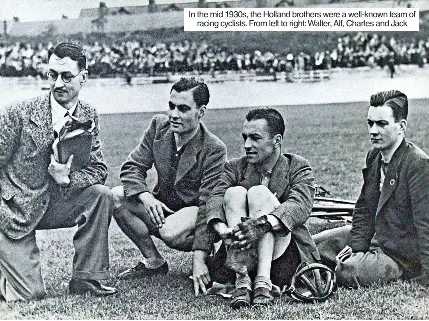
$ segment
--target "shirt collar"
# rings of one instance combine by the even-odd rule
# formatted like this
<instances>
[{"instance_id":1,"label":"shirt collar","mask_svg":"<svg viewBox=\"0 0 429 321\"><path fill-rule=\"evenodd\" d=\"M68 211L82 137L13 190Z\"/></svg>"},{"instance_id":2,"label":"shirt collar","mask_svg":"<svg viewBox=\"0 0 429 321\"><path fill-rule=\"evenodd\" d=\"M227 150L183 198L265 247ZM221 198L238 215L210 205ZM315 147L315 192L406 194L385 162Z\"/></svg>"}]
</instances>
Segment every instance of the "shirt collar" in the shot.
<instances>
[{"instance_id":1,"label":"shirt collar","mask_svg":"<svg viewBox=\"0 0 429 321\"><path fill-rule=\"evenodd\" d=\"M381 152L381 156L382 162L386 163L386 164L390 162L397 149L401 146L401 144L404 139L404 137L397 145L393 150L389 151L388 156L387 154L385 158Z\"/></svg>"},{"instance_id":2,"label":"shirt collar","mask_svg":"<svg viewBox=\"0 0 429 321\"><path fill-rule=\"evenodd\" d=\"M278 156L276 161L269 170L265 170L260 166L255 166L255 169L262 175L267 176L271 176L272 173L274 169L279 162L280 159L282 155L281 152Z\"/></svg>"},{"instance_id":3,"label":"shirt collar","mask_svg":"<svg viewBox=\"0 0 429 321\"><path fill-rule=\"evenodd\" d=\"M68 111L70 115L72 115L76 109L77 105L77 100L74 106L70 109L68 110L66 109L57 102L53 96L52 92L50 95L50 101L53 117L54 115L59 118L60 118L64 117L66 112Z\"/></svg>"}]
</instances>

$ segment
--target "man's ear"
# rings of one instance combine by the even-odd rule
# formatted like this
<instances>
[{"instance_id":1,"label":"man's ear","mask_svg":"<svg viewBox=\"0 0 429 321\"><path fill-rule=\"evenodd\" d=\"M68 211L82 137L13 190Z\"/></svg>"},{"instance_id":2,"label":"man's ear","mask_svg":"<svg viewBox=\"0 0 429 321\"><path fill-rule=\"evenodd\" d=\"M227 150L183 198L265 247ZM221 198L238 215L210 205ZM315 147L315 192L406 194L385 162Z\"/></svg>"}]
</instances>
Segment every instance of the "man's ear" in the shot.
<instances>
[{"instance_id":1,"label":"man's ear","mask_svg":"<svg viewBox=\"0 0 429 321\"><path fill-rule=\"evenodd\" d=\"M282 137L280 134L276 134L273 138L273 140L275 148L277 148L281 147Z\"/></svg>"},{"instance_id":2,"label":"man's ear","mask_svg":"<svg viewBox=\"0 0 429 321\"><path fill-rule=\"evenodd\" d=\"M204 117L206 111L206 107L207 106L203 105L199 107L199 112L198 116L201 120L202 117Z\"/></svg>"},{"instance_id":3,"label":"man's ear","mask_svg":"<svg viewBox=\"0 0 429 321\"><path fill-rule=\"evenodd\" d=\"M406 130L407 125L407 121L404 119L402 119L399 124L402 131L405 132Z\"/></svg>"},{"instance_id":4,"label":"man's ear","mask_svg":"<svg viewBox=\"0 0 429 321\"><path fill-rule=\"evenodd\" d=\"M87 81L88 75L88 71L86 70L81 72L82 78L81 83L80 81L81 85L85 83Z\"/></svg>"}]
</instances>

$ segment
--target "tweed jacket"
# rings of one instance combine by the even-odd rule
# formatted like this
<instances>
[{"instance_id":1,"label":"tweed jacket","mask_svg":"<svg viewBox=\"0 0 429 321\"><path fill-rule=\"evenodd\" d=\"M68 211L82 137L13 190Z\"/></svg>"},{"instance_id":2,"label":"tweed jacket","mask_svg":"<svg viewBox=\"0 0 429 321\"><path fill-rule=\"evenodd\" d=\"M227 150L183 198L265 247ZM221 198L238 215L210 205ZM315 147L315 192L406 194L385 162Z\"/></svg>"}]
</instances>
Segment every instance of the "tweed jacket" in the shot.
<instances>
[{"instance_id":1,"label":"tweed jacket","mask_svg":"<svg viewBox=\"0 0 429 321\"><path fill-rule=\"evenodd\" d=\"M69 186L61 187L52 179L48 171L54 138L50 100L50 94L12 104L0 110L0 230L10 238L17 239L24 237L34 229L48 208L51 193L58 193L55 197L64 197L95 184L103 184L107 176L107 167L103 161L99 136L99 126L98 115L95 109L86 103L79 101L73 116L82 121L92 120L95 126L89 165L85 168L71 173Z\"/></svg>"},{"instance_id":2,"label":"tweed jacket","mask_svg":"<svg viewBox=\"0 0 429 321\"><path fill-rule=\"evenodd\" d=\"M404 139L392 157L388 169L381 192L379 191L380 179L381 154L379 150L372 149L367 153L366 166L363 170L363 186L359 197L356 203L353 215L352 228L349 235L348 244L354 252L361 251L368 251L371 241L374 236L382 250L400 264L405 270L418 268L422 267L424 272L429 276L429 158L420 148Z\"/></svg>"},{"instance_id":3,"label":"tweed jacket","mask_svg":"<svg viewBox=\"0 0 429 321\"><path fill-rule=\"evenodd\" d=\"M292 238L297 244L301 257L301 261L305 261L310 263L320 261L320 256L316 246L306 226L306 222L311 213L314 197L314 177L310 166L307 160L297 155L291 154L285 154L280 156L272 171L271 177L268 188L278 199L281 204L271 214L275 216L280 220L284 227L284 232L279 235L292 232ZM253 186L260 185L260 176L258 171L253 164L249 164L244 156L243 157L231 160L225 164L224 171L218 183L211 193L207 206L207 217L208 225L211 226L210 220L217 219L226 222L223 204L226 191L229 187L238 186L242 186L248 189Z\"/></svg>"},{"instance_id":4,"label":"tweed jacket","mask_svg":"<svg viewBox=\"0 0 429 321\"><path fill-rule=\"evenodd\" d=\"M194 205L199 207L197 218L193 250L211 251L214 235L207 230L205 212L206 202L211 191L221 174L223 166L226 160L226 147L222 141L214 135L201 123L197 134L188 142L179 162L176 173L172 173L170 155L175 152L173 142L173 133L170 128L169 120L166 115L156 115L152 119L139 144L131 153L122 166L120 176L126 198L132 198L143 192L149 192L147 181L147 171L154 166L157 173L157 182L153 190L154 196L162 202L171 199L170 194L174 193L181 199L171 202L188 206ZM167 182L174 181L173 186Z\"/></svg>"}]
</instances>

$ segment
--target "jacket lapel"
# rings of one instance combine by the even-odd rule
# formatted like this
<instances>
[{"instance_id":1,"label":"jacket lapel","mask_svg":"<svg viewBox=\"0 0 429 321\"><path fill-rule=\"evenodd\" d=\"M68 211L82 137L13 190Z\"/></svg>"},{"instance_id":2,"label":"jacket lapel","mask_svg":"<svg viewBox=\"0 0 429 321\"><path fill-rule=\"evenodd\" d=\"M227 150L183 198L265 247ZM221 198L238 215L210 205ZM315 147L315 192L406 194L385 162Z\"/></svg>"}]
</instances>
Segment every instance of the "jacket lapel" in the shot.
<instances>
[{"instance_id":1,"label":"jacket lapel","mask_svg":"<svg viewBox=\"0 0 429 321\"><path fill-rule=\"evenodd\" d=\"M192 139L188 142L182 155L181 155L176 174L175 185L179 181L189 172L196 162L196 156L200 151L203 144L202 125L201 123L199 129Z\"/></svg>"},{"instance_id":2,"label":"jacket lapel","mask_svg":"<svg viewBox=\"0 0 429 321\"><path fill-rule=\"evenodd\" d=\"M154 138L153 148L154 158L157 165L157 169L158 173L169 173L172 167L171 160L171 155L176 151L172 150L175 148L172 141L173 137L173 133L171 131L169 127L166 127L160 134L159 139Z\"/></svg>"},{"instance_id":3,"label":"jacket lapel","mask_svg":"<svg viewBox=\"0 0 429 321\"><path fill-rule=\"evenodd\" d=\"M52 144L54 139L54 135L52 123L52 114L50 106L49 94L36 100L35 104L31 107L30 116L30 124L32 124L31 135L35 144L37 145L39 149L48 144Z\"/></svg>"},{"instance_id":4,"label":"jacket lapel","mask_svg":"<svg viewBox=\"0 0 429 321\"><path fill-rule=\"evenodd\" d=\"M289 164L285 156L281 154L274 167L271 176L268 188L272 192L279 198L282 196L288 184L288 180ZM242 176L243 180L239 184L247 189L253 186L260 185L260 172L256 169L254 165L247 163L243 170Z\"/></svg>"},{"instance_id":5,"label":"jacket lapel","mask_svg":"<svg viewBox=\"0 0 429 321\"><path fill-rule=\"evenodd\" d=\"M274 167L271 176L269 183L269 190L272 191L277 198L280 198L283 194L288 184L289 164L285 156L281 154Z\"/></svg>"},{"instance_id":6,"label":"jacket lapel","mask_svg":"<svg viewBox=\"0 0 429 321\"><path fill-rule=\"evenodd\" d=\"M253 164L250 164L246 162L246 164L244 167L241 175L242 179L239 185L244 187L248 190L250 187L255 186L260 184L260 180L259 173L256 169Z\"/></svg>"},{"instance_id":7,"label":"jacket lapel","mask_svg":"<svg viewBox=\"0 0 429 321\"><path fill-rule=\"evenodd\" d=\"M391 196L396 188L397 184L398 176L398 169L404 154L406 150L407 146L406 140L404 139L396 151L395 151L389 164L388 172L385 178L381 192L380 199L377 209L377 214L378 214Z\"/></svg>"},{"instance_id":8,"label":"jacket lapel","mask_svg":"<svg viewBox=\"0 0 429 321\"><path fill-rule=\"evenodd\" d=\"M90 110L83 105L79 100L76 107L76 108L72 116L76 118L79 122L84 122L93 118L91 116L90 114Z\"/></svg>"},{"instance_id":9,"label":"jacket lapel","mask_svg":"<svg viewBox=\"0 0 429 321\"><path fill-rule=\"evenodd\" d=\"M362 172L365 184L367 186L365 194L367 205L368 203L368 208L371 213L375 214L379 203L380 197L380 163L381 155L379 151L377 155L373 158L371 163L365 168L363 168Z\"/></svg>"}]
</instances>

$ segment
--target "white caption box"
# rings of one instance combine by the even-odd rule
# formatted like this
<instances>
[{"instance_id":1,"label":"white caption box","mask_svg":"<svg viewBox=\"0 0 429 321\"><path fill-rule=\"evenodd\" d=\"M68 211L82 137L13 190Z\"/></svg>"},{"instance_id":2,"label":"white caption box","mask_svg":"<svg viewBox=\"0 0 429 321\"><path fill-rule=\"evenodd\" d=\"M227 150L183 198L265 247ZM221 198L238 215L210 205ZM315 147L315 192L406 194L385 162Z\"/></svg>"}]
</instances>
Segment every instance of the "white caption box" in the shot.
<instances>
[{"instance_id":1,"label":"white caption box","mask_svg":"<svg viewBox=\"0 0 429 321\"><path fill-rule=\"evenodd\" d=\"M412 8L373 8L369 9L361 8L233 8L184 8L184 31L419 31L419 10Z\"/></svg>"}]
</instances>

